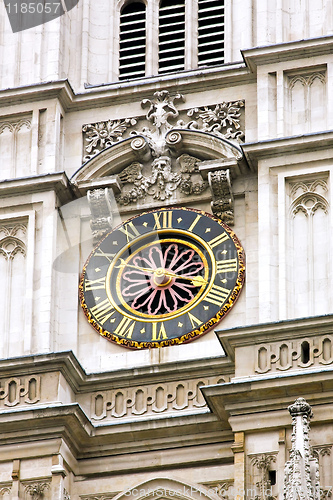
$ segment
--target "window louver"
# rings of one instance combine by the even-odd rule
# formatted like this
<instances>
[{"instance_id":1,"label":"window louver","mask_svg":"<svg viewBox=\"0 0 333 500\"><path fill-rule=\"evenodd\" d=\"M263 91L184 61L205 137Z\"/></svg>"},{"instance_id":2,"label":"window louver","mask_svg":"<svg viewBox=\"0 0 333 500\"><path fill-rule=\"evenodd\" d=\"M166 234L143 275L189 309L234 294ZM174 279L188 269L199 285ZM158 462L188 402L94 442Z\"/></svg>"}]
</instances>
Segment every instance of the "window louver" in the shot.
<instances>
[{"instance_id":1,"label":"window louver","mask_svg":"<svg viewBox=\"0 0 333 500\"><path fill-rule=\"evenodd\" d=\"M161 2L159 12L159 73L175 71L184 69L185 63L185 0L179 0L173 1L169 0L165 0Z\"/></svg>"},{"instance_id":2,"label":"window louver","mask_svg":"<svg viewBox=\"0 0 333 500\"><path fill-rule=\"evenodd\" d=\"M122 9L120 17L120 41L119 64L119 76L120 80L131 78L141 77L145 75L146 43L146 12L145 5L140 2L134 2L127 5Z\"/></svg>"},{"instance_id":3,"label":"window louver","mask_svg":"<svg viewBox=\"0 0 333 500\"><path fill-rule=\"evenodd\" d=\"M224 62L224 0L198 0L198 67L209 65L219 64Z\"/></svg>"}]
</instances>

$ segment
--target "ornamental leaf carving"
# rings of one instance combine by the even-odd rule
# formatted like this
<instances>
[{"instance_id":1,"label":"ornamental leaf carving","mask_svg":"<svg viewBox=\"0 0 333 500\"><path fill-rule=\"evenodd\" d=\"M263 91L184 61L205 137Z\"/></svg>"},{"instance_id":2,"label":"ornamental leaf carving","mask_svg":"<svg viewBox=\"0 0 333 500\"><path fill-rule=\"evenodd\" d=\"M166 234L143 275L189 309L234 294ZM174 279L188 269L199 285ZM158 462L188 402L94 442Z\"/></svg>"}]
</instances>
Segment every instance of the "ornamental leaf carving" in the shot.
<instances>
[{"instance_id":1,"label":"ornamental leaf carving","mask_svg":"<svg viewBox=\"0 0 333 500\"><path fill-rule=\"evenodd\" d=\"M182 121L178 122L179 127L191 129L198 129L204 132L208 132L219 136L228 139L243 141L245 136L244 132L241 129L241 110L244 106L244 101L240 100L238 101L224 102L211 106L197 107L190 109L187 113L188 116L193 118L190 122L186 123Z\"/></svg>"},{"instance_id":2,"label":"ornamental leaf carving","mask_svg":"<svg viewBox=\"0 0 333 500\"><path fill-rule=\"evenodd\" d=\"M84 136L84 143L85 141L84 150L85 154L83 160L84 163L100 152L110 146L120 141L123 137L124 132L130 127L136 124L137 120L134 118L129 119L127 119L100 121L102 122L93 123L84 125L82 129Z\"/></svg>"}]
</instances>

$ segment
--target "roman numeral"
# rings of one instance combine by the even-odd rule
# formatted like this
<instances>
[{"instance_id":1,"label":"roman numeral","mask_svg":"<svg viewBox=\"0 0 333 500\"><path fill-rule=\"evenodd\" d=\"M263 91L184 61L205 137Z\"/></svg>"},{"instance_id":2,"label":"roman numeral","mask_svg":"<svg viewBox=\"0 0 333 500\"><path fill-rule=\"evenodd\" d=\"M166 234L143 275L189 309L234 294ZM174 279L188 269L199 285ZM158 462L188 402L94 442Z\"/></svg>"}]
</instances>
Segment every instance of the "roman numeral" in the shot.
<instances>
[{"instance_id":1,"label":"roman numeral","mask_svg":"<svg viewBox=\"0 0 333 500\"><path fill-rule=\"evenodd\" d=\"M86 279L84 283L85 291L95 290L100 289L105 289L105 277L100 278L95 280L92 280Z\"/></svg>"},{"instance_id":2,"label":"roman numeral","mask_svg":"<svg viewBox=\"0 0 333 500\"><path fill-rule=\"evenodd\" d=\"M202 323L202 321L197 318L192 314L188 312L189 313L187 313L192 326L192 328L196 328L196 325L201 325Z\"/></svg>"},{"instance_id":3,"label":"roman numeral","mask_svg":"<svg viewBox=\"0 0 333 500\"><path fill-rule=\"evenodd\" d=\"M217 269L217 273L222 273L233 272L237 271L237 259L231 259L227 260L216 261Z\"/></svg>"},{"instance_id":4,"label":"roman numeral","mask_svg":"<svg viewBox=\"0 0 333 500\"><path fill-rule=\"evenodd\" d=\"M229 235L225 232L224 232L220 235L219 235L208 242L211 248L215 248L214 247L223 243L227 240L229 239Z\"/></svg>"},{"instance_id":5,"label":"roman numeral","mask_svg":"<svg viewBox=\"0 0 333 500\"><path fill-rule=\"evenodd\" d=\"M119 228L119 231L123 232L126 235L127 241L128 242L136 237L140 235L140 234L137 229L134 225L133 222L129 222L124 226Z\"/></svg>"},{"instance_id":6,"label":"roman numeral","mask_svg":"<svg viewBox=\"0 0 333 500\"><path fill-rule=\"evenodd\" d=\"M216 305L221 306L224 301L226 300L229 295L231 291L231 290L215 285L214 283L210 291L204 299L206 301Z\"/></svg>"},{"instance_id":7,"label":"roman numeral","mask_svg":"<svg viewBox=\"0 0 333 500\"><path fill-rule=\"evenodd\" d=\"M188 231L192 232L194 228L202 216L201 215L197 215L196 217L188 229Z\"/></svg>"},{"instance_id":8,"label":"roman numeral","mask_svg":"<svg viewBox=\"0 0 333 500\"><path fill-rule=\"evenodd\" d=\"M162 212L157 212L153 213L154 218L155 222L155 225L153 229L172 228L172 216L173 212L171 211L164 211Z\"/></svg>"},{"instance_id":9,"label":"roman numeral","mask_svg":"<svg viewBox=\"0 0 333 500\"><path fill-rule=\"evenodd\" d=\"M96 305L90 309L91 312L99 323L103 325L115 312L115 310L111 304L110 303L108 299L105 299L105 300Z\"/></svg>"},{"instance_id":10,"label":"roman numeral","mask_svg":"<svg viewBox=\"0 0 333 500\"><path fill-rule=\"evenodd\" d=\"M136 323L136 321L131 319L132 318L123 317L121 321L115 330L114 333L115 334L123 337L132 338L133 331Z\"/></svg>"},{"instance_id":11,"label":"roman numeral","mask_svg":"<svg viewBox=\"0 0 333 500\"><path fill-rule=\"evenodd\" d=\"M110 262L112 262L112 260L116 254L114 253L109 253L103 252L100 248L98 249L97 249L94 255L100 257L104 257Z\"/></svg>"},{"instance_id":12,"label":"roman numeral","mask_svg":"<svg viewBox=\"0 0 333 500\"><path fill-rule=\"evenodd\" d=\"M166 332L165 327L163 321L160 325L160 327L159 332L157 326L159 324L155 323L152 323L152 341L157 341L168 338Z\"/></svg>"}]
</instances>

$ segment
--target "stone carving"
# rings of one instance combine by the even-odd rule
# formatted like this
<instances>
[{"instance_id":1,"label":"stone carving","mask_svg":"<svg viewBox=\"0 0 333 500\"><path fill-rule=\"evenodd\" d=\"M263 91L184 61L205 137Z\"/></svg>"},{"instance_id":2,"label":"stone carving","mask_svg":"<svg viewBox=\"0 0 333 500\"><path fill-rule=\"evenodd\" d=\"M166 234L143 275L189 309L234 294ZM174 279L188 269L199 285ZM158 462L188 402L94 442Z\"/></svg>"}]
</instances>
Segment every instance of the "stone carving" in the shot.
<instances>
[{"instance_id":1,"label":"stone carving","mask_svg":"<svg viewBox=\"0 0 333 500\"><path fill-rule=\"evenodd\" d=\"M70 496L67 490L64 488L63 493L63 500L70 500L71 497Z\"/></svg>"},{"instance_id":2,"label":"stone carving","mask_svg":"<svg viewBox=\"0 0 333 500\"><path fill-rule=\"evenodd\" d=\"M49 489L50 489L50 487L49 483L45 482L32 482L34 483L30 483L25 486L25 492L30 495L33 500L41 500L45 495L45 491Z\"/></svg>"},{"instance_id":3,"label":"stone carving","mask_svg":"<svg viewBox=\"0 0 333 500\"><path fill-rule=\"evenodd\" d=\"M193 117L193 120L186 124L183 122L179 123L180 126L192 129L198 129L229 139L243 141L245 137L244 133L241 129L241 125L240 121L242 116L241 111L245 104L241 99L240 101L224 102L211 106L207 106L200 108L192 108L187 113L188 117Z\"/></svg>"},{"instance_id":4,"label":"stone carving","mask_svg":"<svg viewBox=\"0 0 333 500\"><path fill-rule=\"evenodd\" d=\"M285 463L284 496L284 500L320 500L319 468L317 459L311 456L309 442L309 432L310 428L309 421L312 416L312 411L310 405L306 402L304 398L298 398L293 405L288 407L292 420L293 431L292 434L292 449L290 455L290 460Z\"/></svg>"},{"instance_id":5,"label":"stone carving","mask_svg":"<svg viewBox=\"0 0 333 500\"><path fill-rule=\"evenodd\" d=\"M137 120L134 118L129 119L109 120L95 123L87 124L82 127L84 144L84 151L83 162L87 161L106 148L120 141L123 137L124 132L130 127L136 124Z\"/></svg>"},{"instance_id":6,"label":"stone carving","mask_svg":"<svg viewBox=\"0 0 333 500\"><path fill-rule=\"evenodd\" d=\"M290 209L293 218L299 212L304 213L306 217L313 216L317 209L322 209L326 214L328 211L329 203L325 196L328 192L328 187L327 180L322 178L309 181L301 181L290 184L290 194L292 201L293 199Z\"/></svg>"},{"instance_id":7,"label":"stone carving","mask_svg":"<svg viewBox=\"0 0 333 500\"><path fill-rule=\"evenodd\" d=\"M145 99L141 102L142 108L148 108L145 117L101 122L83 126L85 148L84 162L104 149L113 145L123 139L133 139L126 143L127 150L130 147L137 158L117 173L121 182L121 193L117 195L117 201L120 205L145 204L175 198L175 194L189 196L199 195L207 189L210 183L213 193L212 212L228 223L233 223L233 199L229 174L225 172L215 173L208 182L203 179L198 165L203 161L184 153L185 143L190 140L188 131L192 130L191 134L203 133L201 139L209 133L224 139L223 147L225 148L225 155L229 160L234 159L235 163L243 158L240 148L231 141L244 139L241 121L243 117L241 110L244 106L244 101L224 102L211 106L190 109L187 114L191 121L184 120L186 112L177 110L176 103L185 101L182 94L171 95L165 90L154 92L153 99ZM182 129L187 129L187 136L183 137ZM212 165L210 168L213 172L216 167Z\"/></svg>"},{"instance_id":8,"label":"stone carving","mask_svg":"<svg viewBox=\"0 0 333 500\"><path fill-rule=\"evenodd\" d=\"M320 500L327 500L332 497L332 487L328 487L330 488L320 488Z\"/></svg>"},{"instance_id":9,"label":"stone carving","mask_svg":"<svg viewBox=\"0 0 333 500\"><path fill-rule=\"evenodd\" d=\"M8 223L0 224L0 255L3 255L6 260L13 260L18 253L22 253L25 257L26 253L26 246L23 240L22 241L22 236L26 234L27 227L26 224L20 223L12 224Z\"/></svg>"},{"instance_id":10,"label":"stone carving","mask_svg":"<svg viewBox=\"0 0 333 500\"><path fill-rule=\"evenodd\" d=\"M255 500L272 500L275 498L272 493L272 484L270 479L269 472L272 468L272 464L276 463L277 452L275 453L264 453L252 455L249 456L251 465L253 472L254 483L256 494L254 497Z\"/></svg>"},{"instance_id":11,"label":"stone carving","mask_svg":"<svg viewBox=\"0 0 333 500\"><path fill-rule=\"evenodd\" d=\"M12 407L17 405L21 403L33 404L37 403L40 399L40 391L41 377L36 375L32 375L21 379L15 377L1 381L0 386L0 401L3 401L4 406Z\"/></svg>"},{"instance_id":12,"label":"stone carving","mask_svg":"<svg viewBox=\"0 0 333 500\"><path fill-rule=\"evenodd\" d=\"M179 116L179 113L175 106L174 101L184 101L184 96L180 94L176 94L174 97L170 96L169 92L165 90L155 92L152 100L146 99L142 100L142 106L143 108L149 105L149 109L146 115L147 120L151 122L156 130L152 132L150 129L144 128L142 132L148 137L151 137L153 143L155 143L153 148L156 156L165 153L165 144L157 142L154 134L158 131L159 136L164 137L167 132L173 127L169 122L170 117L174 119Z\"/></svg>"},{"instance_id":13,"label":"stone carving","mask_svg":"<svg viewBox=\"0 0 333 500\"><path fill-rule=\"evenodd\" d=\"M326 80L325 73L323 72L315 72L309 75L297 75L289 79L289 88L292 89L298 81L299 82L304 86L309 87L310 87L317 78L321 83L325 84Z\"/></svg>"},{"instance_id":14,"label":"stone carving","mask_svg":"<svg viewBox=\"0 0 333 500\"><path fill-rule=\"evenodd\" d=\"M116 496L119 492L118 490L117 492L103 493L94 494L86 495L80 495L80 499L83 500L110 500Z\"/></svg>"},{"instance_id":15,"label":"stone carving","mask_svg":"<svg viewBox=\"0 0 333 500\"><path fill-rule=\"evenodd\" d=\"M87 197L90 208L92 218L90 224L93 236L93 239L95 244L108 232L112 229L112 218L111 195L108 188L102 188L100 189L89 190L87 193Z\"/></svg>"},{"instance_id":16,"label":"stone carving","mask_svg":"<svg viewBox=\"0 0 333 500\"><path fill-rule=\"evenodd\" d=\"M321 446L319 445L311 447L311 449L312 455L319 460L320 457L325 455L330 456L331 454L332 449L332 445L323 445Z\"/></svg>"},{"instance_id":17,"label":"stone carving","mask_svg":"<svg viewBox=\"0 0 333 500\"><path fill-rule=\"evenodd\" d=\"M234 485L234 481L232 480L227 480L225 481L216 481L201 483L204 486L209 489L210 493L212 491L216 493L222 500L230 500L234 498L235 498Z\"/></svg>"},{"instance_id":18,"label":"stone carving","mask_svg":"<svg viewBox=\"0 0 333 500\"><path fill-rule=\"evenodd\" d=\"M123 185L131 185L129 189L116 197L117 202L123 205L127 205L145 197L150 196L155 200L159 200L163 201L172 196L173 192L178 188L185 194L189 195L193 194L197 195L202 193L207 188L208 183L202 180L193 181L194 174L198 174L200 177L198 165L199 160L189 155L184 154L177 159L177 163L180 168L180 173L172 173L172 166L170 156L161 156L153 160L151 164L151 176L146 176L142 173L144 166L138 162L134 162L123 170L119 176L119 178Z\"/></svg>"},{"instance_id":19,"label":"stone carving","mask_svg":"<svg viewBox=\"0 0 333 500\"><path fill-rule=\"evenodd\" d=\"M270 371L284 371L297 368L304 368L313 366L328 365L333 363L333 335L326 335L316 337L297 340L257 345L255 353L255 372L260 374Z\"/></svg>"},{"instance_id":20,"label":"stone carving","mask_svg":"<svg viewBox=\"0 0 333 500\"><path fill-rule=\"evenodd\" d=\"M7 485L3 486L4 485L0 485L0 496L5 497L5 496L9 496L11 493L11 486Z\"/></svg>"},{"instance_id":21,"label":"stone carving","mask_svg":"<svg viewBox=\"0 0 333 500\"><path fill-rule=\"evenodd\" d=\"M1 134L7 129L14 134L19 132L24 125L26 128L30 130L31 128L31 120L27 118L24 118L17 121L13 121L7 120L9 121L0 122L0 134Z\"/></svg>"},{"instance_id":22,"label":"stone carving","mask_svg":"<svg viewBox=\"0 0 333 500\"><path fill-rule=\"evenodd\" d=\"M232 192L229 170L218 170L214 172L209 172L208 177L210 187L212 192L213 198L211 205L212 209L212 213L221 219L225 222L230 225L234 225L234 200Z\"/></svg>"},{"instance_id":23,"label":"stone carving","mask_svg":"<svg viewBox=\"0 0 333 500\"><path fill-rule=\"evenodd\" d=\"M137 417L141 415L155 415L159 413L175 413L182 411L197 410L201 408L206 408L206 403L200 391L201 386L224 382L228 380L215 377L208 379L200 379L164 384L157 384L144 387L137 387L125 389L118 389L107 391L103 391L93 394L91 400L91 419L98 420L117 418L125 418L133 416Z\"/></svg>"}]
</instances>

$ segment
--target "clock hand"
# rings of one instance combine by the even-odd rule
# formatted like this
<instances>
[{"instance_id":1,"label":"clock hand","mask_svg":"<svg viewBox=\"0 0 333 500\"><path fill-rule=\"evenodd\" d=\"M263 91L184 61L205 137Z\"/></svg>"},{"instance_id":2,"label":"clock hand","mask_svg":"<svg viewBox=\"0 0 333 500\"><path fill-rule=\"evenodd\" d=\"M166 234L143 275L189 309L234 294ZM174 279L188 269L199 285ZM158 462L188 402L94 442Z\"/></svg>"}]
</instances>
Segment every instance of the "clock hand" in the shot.
<instances>
[{"instance_id":1,"label":"clock hand","mask_svg":"<svg viewBox=\"0 0 333 500\"><path fill-rule=\"evenodd\" d=\"M133 268L138 270L146 272L153 273L157 270L156 269L148 268L141 267L129 264L124 261L124 259L120 258L118 259L122 262L117 266L113 266L117 269L127 267Z\"/></svg>"},{"instance_id":2,"label":"clock hand","mask_svg":"<svg viewBox=\"0 0 333 500\"><path fill-rule=\"evenodd\" d=\"M197 285L195 286L200 286L209 282L206 280L201 276L187 277L189 276L180 275L173 273L167 270L164 270L164 274L167 276L177 278L188 280L192 282L192 284Z\"/></svg>"},{"instance_id":3,"label":"clock hand","mask_svg":"<svg viewBox=\"0 0 333 500\"><path fill-rule=\"evenodd\" d=\"M146 268L129 264L124 261L124 259L120 258L121 264L118 266L114 266L117 268L125 267L129 267L135 269L145 272L151 273L155 273L159 270L159 274L174 278L184 279L192 282L193 285L197 286L201 286L208 283L208 281L203 278L203 277L199 275L199 276L190 277L182 275L179 275L168 270L159 268L158 269Z\"/></svg>"}]
</instances>

